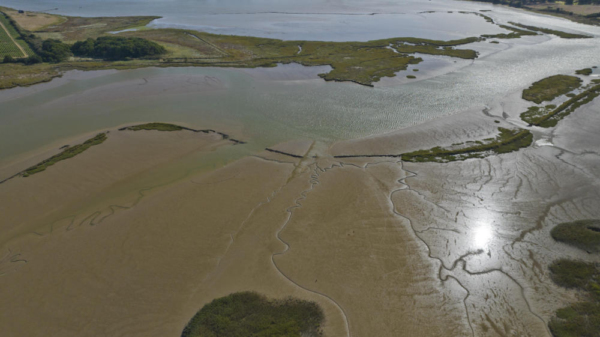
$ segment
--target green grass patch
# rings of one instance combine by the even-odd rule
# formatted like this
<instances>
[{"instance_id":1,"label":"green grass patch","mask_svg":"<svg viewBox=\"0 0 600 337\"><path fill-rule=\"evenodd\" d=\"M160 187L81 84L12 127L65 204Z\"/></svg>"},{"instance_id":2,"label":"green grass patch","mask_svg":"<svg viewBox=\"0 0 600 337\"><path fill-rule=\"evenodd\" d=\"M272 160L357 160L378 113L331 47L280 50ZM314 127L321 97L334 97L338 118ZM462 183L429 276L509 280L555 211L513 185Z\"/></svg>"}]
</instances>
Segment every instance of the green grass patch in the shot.
<instances>
[{"instance_id":1,"label":"green grass patch","mask_svg":"<svg viewBox=\"0 0 600 337\"><path fill-rule=\"evenodd\" d=\"M589 76L594 71L590 68L585 68L576 71L576 74L581 75Z\"/></svg>"},{"instance_id":2,"label":"green grass patch","mask_svg":"<svg viewBox=\"0 0 600 337\"><path fill-rule=\"evenodd\" d=\"M128 127L125 129L135 131L145 130L166 131L179 131L185 129L182 127L177 125L165 123L146 123L148 124L144 124L133 126Z\"/></svg>"},{"instance_id":3,"label":"green grass patch","mask_svg":"<svg viewBox=\"0 0 600 337\"><path fill-rule=\"evenodd\" d=\"M533 140L533 136L529 130L497 128L501 133L495 138L489 138L482 141L470 141L463 143L454 144L447 148L437 147L427 150L421 150L409 153L402 154L402 160L413 162L438 162L442 163L473 158L482 158L490 155L507 153L519 150L519 149L530 146Z\"/></svg>"},{"instance_id":4,"label":"green grass patch","mask_svg":"<svg viewBox=\"0 0 600 337\"><path fill-rule=\"evenodd\" d=\"M27 177L33 174L41 172L60 161L68 159L73 157L87 150L92 146L100 144L105 141L107 137L105 133L100 133L94 137L85 141L84 143L80 144L67 148L60 153L45 160L23 171L22 176Z\"/></svg>"},{"instance_id":5,"label":"green grass patch","mask_svg":"<svg viewBox=\"0 0 600 337\"><path fill-rule=\"evenodd\" d=\"M593 283L600 281L600 270L597 264L571 260L567 259L561 259L552 263L549 268L551 273L552 280L559 285L566 288L574 288L589 291L594 291Z\"/></svg>"},{"instance_id":6,"label":"green grass patch","mask_svg":"<svg viewBox=\"0 0 600 337\"><path fill-rule=\"evenodd\" d=\"M551 236L557 241L565 243L583 250L589 253L600 253L600 222L599 218L594 220L582 220L559 224L551 230Z\"/></svg>"},{"instance_id":7,"label":"green grass patch","mask_svg":"<svg viewBox=\"0 0 600 337\"><path fill-rule=\"evenodd\" d=\"M406 77L409 79L416 79L416 76L412 75L407 75Z\"/></svg>"},{"instance_id":8,"label":"green grass patch","mask_svg":"<svg viewBox=\"0 0 600 337\"><path fill-rule=\"evenodd\" d=\"M558 36L562 38L569 39L592 38L592 36L578 34L574 34L556 30L545 28L526 25L521 24L512 22L508 22L511 24L515 26L527 29L538 32L541 32L546 34L550 34Z\"/></svg>"},{"instance_id":9,"label":"green grass patch","mask_svg":"<svg viewBox=\"0 0 600 337\"><path fill-rule=\"evenodd\" d=\"M543 79L534 83L528 88L522 91L522 98L526 100L535 102L537 105L545 101L550 101L560 96L580 87L582 82L582 80L575 76L559 75L555 75Z\"/></svg>"},{"instance_id":10,"label":"green grass patch","mask_svg":"<svg viewBox=\"0 0 600 337\"><path fill-rule=\"evenodd\" d=\"M7 17L4 12L0 12L0 21L6 29L6 31L0 28L0 57L9 56L16 58L24 57L29 56L34 54L30 47L23 39L20 34L15 27L14 22ZM22 48L27 55L23 55ZM18 44L21 48L20 50L16 44Z\"/></svg>"},{"instance_id":11,"label":"green grass patch","mask_svg":"<svg viewBox=\"0 0 600 337\"><path fill-rule=\"evenodd\" d=\"M559 285L566 288L577 289L583 292L583 300L567 307L559 309L549 323L549 327L553 335L557 337L572 337L577 336L592 337L596 337L600 336L600 264L596 263L590 263L565 259L560 259L551 264L549 268L551 273L552 280Z\"/></svg>"},{"instance_id":12,"label":"green grass patch","mask_svg":"<svg viewBox=\"0 0 600 337\"><path fill-rule=\"evenodd\" d=\"M553 105L549 105L544 108L535 107L531 107L525 112L520 115L522 119L532 125L543 127L552 127L556 126L558 122L583 105L588 103L600 95L600 85L596 85L572 97L568 100L557 107Z\"/></svg>"},{"instance_id":13,"label":"green grass patch","mask_svg":"<svg viewBox=\"0 0 600 337\"><path fill-rule=\"evenodd\" d=\"M323 310L315 303L292 298L281 300L270 300L263 296L253 292L239 292L214 300L202 308L190 321L184 329L181 335L183 337L214 337L221 336L225 337L250 336L260 337L277 336L285 337L300 336L310 337L323 335L320 327L324 320Z\"/></svg>"}]
</instances>

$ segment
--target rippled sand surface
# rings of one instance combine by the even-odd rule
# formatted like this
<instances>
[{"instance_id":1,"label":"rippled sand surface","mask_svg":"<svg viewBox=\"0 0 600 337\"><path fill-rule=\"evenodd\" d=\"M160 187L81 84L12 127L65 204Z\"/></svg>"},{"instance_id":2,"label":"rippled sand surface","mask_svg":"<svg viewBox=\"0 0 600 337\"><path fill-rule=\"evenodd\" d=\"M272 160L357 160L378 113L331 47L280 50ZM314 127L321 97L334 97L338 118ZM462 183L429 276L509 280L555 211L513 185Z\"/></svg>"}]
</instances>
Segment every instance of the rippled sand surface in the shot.
<instances>
[{"instance_id":1,"label":"rippled sand surface","mask_svg":"<svg viewBox=\"0 0 600 337\"><path fill-rule=\"evenodd\" d=\"M562 122L552 135L537 134L551 144L488 158L446 164L426 163L403 163L393 158L334 158L338 153L377 146L378 150L400 149L396 144L427 143L427 138L455 140L492 130L494 117L466 112L470 122L441 120L408 130L362 140L338 143L327 153L319 153L310 141L290 142L273 147L279 152L264 151L218 168L173 179L173 166L191 154L203 156L237 146L218 137L184 131L171 133L110 130L108 142L28 178L16 177L0 185L4 252L0 263L3 328L10 335L81 335L176 336L195 311L210 300L236 291L254 290L276 297L294 296L317 301L326 311L325 333L330 336L394 336L402 334L425 336L548 335L547 322L557 308L574 300L573 294L552 284L546 266L559 256L595 259L551 240L550 227L559 222L599 216L597 136L591 125L599 124L598 103L584 107ZM451 137L439 128L440 123L454 131Z\"/></svg>"}]
</instances>

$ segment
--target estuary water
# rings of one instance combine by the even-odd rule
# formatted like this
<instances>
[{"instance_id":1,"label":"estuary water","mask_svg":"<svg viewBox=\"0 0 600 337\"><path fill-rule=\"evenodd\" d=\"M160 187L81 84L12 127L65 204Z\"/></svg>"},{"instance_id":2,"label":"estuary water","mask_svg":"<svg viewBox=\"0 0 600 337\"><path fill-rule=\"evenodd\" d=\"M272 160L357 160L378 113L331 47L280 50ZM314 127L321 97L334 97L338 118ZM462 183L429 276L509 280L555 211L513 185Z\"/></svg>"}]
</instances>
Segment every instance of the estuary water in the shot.
<instances>
[{"instance_id":1,"label":"estuary water","mask_svg":"<svg viewBox=\"0 0 600 337\"><path fill-rule=\"evenodd\" d=\"M261 0L257 1L235 0L214 1L210 0L109 0L102 1L84 0L30 0L25 2L18 0L2 0L0 5L14 8L75 16L102 16L151 15L163 17L150 25L154 27L169 27L188 28L221 34L248 35L293 40L360 41L394 37L415 37L447 40L477 35L497 33L503 31L476 16L454 15L458 11L497 10L514 16L516 12L486 4L445 0L421 1L416 0L372 1L351 0L347 1L307 0L300 1L286 0Z\"/></svg>"},{"instance_id":2,"label":"estuary water","mask_svg":"<svg viewBox=\"0 0 600 337\"><path fill-rule=\"evenodd\" d=\"M445 57L424 56L424 62L381 82L372 88L350 83L324 82L317 74L329 71L329 67L305 67L293 64L266 69L176 68L156 68L88 73L70 72L61 79L31 87L0 91L0 163L37 148L84 133L129 123L152 121L184 123L194 127L219 129L250 142L246 147L254 151L280 142L297 139L313 139L325 145L338 140L357 138L392 131L465 110L480 110L544 77L559 73L572 74L575 70L596 65L599 46L598 39L565 40L548 35L501 41L500 45L484 42L463 46L480 51L480 57L473 62ZM60 9L53 12L75 15L164 15L166 25L184 22L196 11L194 22L200 25L215 19L231 29L253 35L270 36L270 27L278 22L283 25L279 33L295 39L317 33L322 27L310 26L310 19L329 12L323 40L335 36L348 40L360 38L359 30L373 38L396 36L423 36L407 30L390 31L389 22L364 13L411 13L407 18L437 15L466 24L453 29L466 37L502 29L475 15L457 13L464 10L492 10L485 13L500 23L511 21L600 35L600 29L556 18L541 16L485 4L448 1L415 2L409 1L364 3L315 1L304 2L303 6L291 1L258 1L254 2L220 1L104 1L29 1L25 3L7 0L0 5L31 10ZM313 14L298 14L304 21L292 24L287 13L310 9ZM449 33L441 20L433 20L440 23L435 34L425 36L447 38ZM374 26L360 27L354 23L361 18L373 18ZM418 80L405 80L413 68L420 68ZM269 20L263 21L253 13L268 11ZM216 19L220 14L235 15L238 19ZM399 25L412 26L415 21L397 20ZM470 26L471 20L476 20L479 25ZM437 9L437 13L418 13ZM488 29L480 32L480 24Z\"/></svg>"}]
</instances>

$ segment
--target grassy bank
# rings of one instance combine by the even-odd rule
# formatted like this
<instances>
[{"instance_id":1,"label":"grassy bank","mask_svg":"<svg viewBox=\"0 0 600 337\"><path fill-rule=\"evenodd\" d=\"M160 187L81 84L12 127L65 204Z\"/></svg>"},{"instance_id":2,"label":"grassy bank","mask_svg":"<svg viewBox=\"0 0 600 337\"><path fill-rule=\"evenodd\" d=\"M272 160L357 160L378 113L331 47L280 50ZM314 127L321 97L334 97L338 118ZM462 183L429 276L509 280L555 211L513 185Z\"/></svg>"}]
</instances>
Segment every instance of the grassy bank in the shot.
<instances>
[{"instance_id":1,"label":"grassy bank","mask_svg":"<svg viewBox=\"0 0 600 337\"><path fill-rule=\"evenodd\" d=\"M594 220L583 220L565 223L562 223L554 227L551 231L551 236L557 241L565 243L583 250L589 253L600 253L600 220L596 219Z\"/></svg>"},{"instance_id":2,"label":"grassy bank","mask_svg":"<svg viewBox=\"0 0 600 337\"><path fill-rule=\"evenodd\" d=\"M592 68L586 68L575 71L577 72L575 73L579 75L589 76L593 72Z\"/></svg>"},{"instance_id":3,"label":"grassy bank","mask_svg":"<svg viewBox=\"0 0 600 337\"><path fill-rule=\"evenodd\" d=\"M600 336L600 263L594 263L565 259L559 259L549 266L550 275L553 281L558 285L565 288L578 290L581 296L580 301L569 306L559 309L548 325L554 337L565 337L582 336L596 337ZM556 240L573 246L592 254L600 253L600 220L595 220L582 220L559 224L552 229L550 234Z\"/></svg>"},{"instance_id":4,"label":"grassy bank","mask_svg":"<svg viewBox=\"0 0 600 337\"><path fill-rule=\"evenodd\" d=\"M45 170L50 166L54 165L58 162L71 158L85 151L91 147L103 143L107 138L106 133L100 133L94 137L85 141L84 143L69 147L64 150L60 153L45 160L23 171L22 176L27 177L33 174L41 172Z\"/></svg>"},{"instance_id":5,"label":"grassy bank","mask_svg":"<svg viewBox=\"0 0 600 337\"><path fill-rule=\"evenodd\" d=\"M421 150L401 155L403 161L417 162L438 162L442 163L473 158L481 158L495 154L509 153L531 145L534 136L527 130L498 128L500 134L495 138L491 138L480 141L471 141L454 145L446 148L437 147L427 150Z\"/></svg>"},{"instance_id":6,"label":"grassy bank","mask_svg":"<svg viewBox=\"0 0 600 337\"><path fill-rule=\"evenodd\" d=\"M573 336L595 337L600 336L600 264L564 259L559 259L549 266L552 280L562 287L580 290L583 300L567 307L559 309L549 323L549 327L552 333L556 337L575 337Z\"/></svg>"},{"instance_id":7,"label":"grassy bank","mask_svg":"<svg viewBox=\"0 0 600 337\"><path fill-rule=\"evenodd\" d=\"M320 327L324 320L324 315L321 309L316 303L290 298L282 300L270 300L263 296L253 292L240 292L216 299L206 305L191 319L182 332L181 337L246 336L283 336L314 337L322 335Z\"/></svg>"},{"instance_id":8,"label":"grassy bank","mask_svg":"<svg viewBox=\"0 0 600 337\"><path fill-rule=\"evenodd\" d=\"M543 79L534 83L528 88L522 91L522 98L526 100L535 102L537 105L545 101L550 101L560 96L580 87L582 82L582 80L575 76L559 75L555 75Z\"/></svg>"},{"instance_id":9,"label":"grassy bank","mask_svg":"<svg viewBox=\"0 0 600 337\"><path fill-rule=\"evenodd\" d=\"M569 39L571 39L592 38L592 36L577 34L569 33L561 31L545 28L533 26L526 25L512 22L508 22L511 24L515 26L533 31L545 33L543 34L549 34L558 36L562 38Z\"/></svg>"},{"instance_id":10,"label":"grassy bank","mask_svg":"<svg viewBox=\"0 0 600 337\"><path fill-rule=\"evenodd\" d=\"M167 131L179 131L184 130L184 128L180 126L172 124L164 123L148 123L144 124L132 126L125 128L127 130L137 131L144 130Z\"/></svg>"},{"instance_id":11,"label":"grassy bank","mask_svg":"<svg viewBox=\"0 0 600 337\"><path fill-rule=\"evenodd\" d=\"M559 106L549 105L544 108L532 107L525 112L521 114L521 119L532 125L543 127L552 127L556 126L558 122L567 116L581 106L590 102L600 95L600 85L595 85L590 88L574 96Z\"/></svg>"}]
</instances>

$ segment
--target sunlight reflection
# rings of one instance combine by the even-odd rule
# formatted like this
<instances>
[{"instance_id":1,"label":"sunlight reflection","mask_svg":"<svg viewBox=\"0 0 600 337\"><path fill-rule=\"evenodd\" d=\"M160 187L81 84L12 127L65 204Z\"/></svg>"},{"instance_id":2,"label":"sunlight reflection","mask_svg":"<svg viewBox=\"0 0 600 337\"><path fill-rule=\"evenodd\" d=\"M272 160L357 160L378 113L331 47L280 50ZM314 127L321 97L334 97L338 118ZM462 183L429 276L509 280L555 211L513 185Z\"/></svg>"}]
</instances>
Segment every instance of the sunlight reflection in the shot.
<instances>
[{"instance_id":1,"label":"sunlight reflection","mask_svg":"<svg viewBox=\"0 0 600 337\"><path fill-rule=\"evenodd\" d=\"M492 227L488 224L481 224L479 227L474 230L473 235L473 244L478 248L486 248L493 236Z\"/></svg>"}]
</instances>

